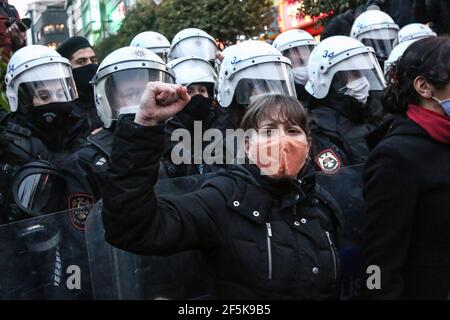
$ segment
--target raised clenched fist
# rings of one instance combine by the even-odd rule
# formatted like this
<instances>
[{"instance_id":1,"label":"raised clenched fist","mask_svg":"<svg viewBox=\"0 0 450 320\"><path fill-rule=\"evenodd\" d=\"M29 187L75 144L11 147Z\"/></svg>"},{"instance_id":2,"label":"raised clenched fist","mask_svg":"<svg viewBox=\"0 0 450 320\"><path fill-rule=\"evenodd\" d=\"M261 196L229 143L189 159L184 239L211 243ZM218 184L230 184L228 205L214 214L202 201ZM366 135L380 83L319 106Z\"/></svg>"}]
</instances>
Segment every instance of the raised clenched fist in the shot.
<instances>
[{"instance_id":1,"label":"raised clenched fist","mask_svg":"<svg viewBox=\"0 0 450 320\"><path fill-rule=\"evenodd\" d=\"M147 126L153 126L170 118L179 112L189 103L190 99L186 88L177 84L170 84L159 82L149 82L146 87L140 103L140 107L135 118L135 122Z\"/></svg>"}]
</instances>

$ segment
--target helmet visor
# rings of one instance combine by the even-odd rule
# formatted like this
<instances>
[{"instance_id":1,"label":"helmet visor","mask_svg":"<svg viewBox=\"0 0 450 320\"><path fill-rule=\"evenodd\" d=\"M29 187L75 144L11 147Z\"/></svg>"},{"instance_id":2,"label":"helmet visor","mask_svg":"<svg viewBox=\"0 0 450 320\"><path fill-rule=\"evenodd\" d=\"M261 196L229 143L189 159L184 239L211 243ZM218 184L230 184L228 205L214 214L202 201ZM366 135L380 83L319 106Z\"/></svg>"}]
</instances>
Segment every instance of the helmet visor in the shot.
<instances>
[{"instance_id":1,"label":"helmet visor","mask_svg":"<svg viewBox=\"0 0 450 320\"><path fill-rule=\"evenodd\" d=\"M337 64L331 69L332 74L332 86L335 91L339 92L345 87L347 83L362 77L366 78L370 84L372 90L383 90L385 87L385 82L383 73L379 64L373 53L365 53L356 55L344 60Z\"/></svg>"},{"instance_id":2,"label":"helmet visor","mask_svg":"<svg viewBox=\"0 0 450 320\"><path fill-rule=\"evenodd\" d=\"M128 69L116 72L109 75L105 78L105 91L107 100L112 112L112 118L117 120L119 113L126 113L124 108L131 107L135 107L139 105L147 83L157 81L167 83L174 83L173 78L170 74L156 69Z\"/></svg>"},{"instance_id":3,"label":"helmet visor","mask_svg":"<svg viewBox=\"0 0 450 320\"><path fill-rule=\"evenodd\" d=\"M40 106L56 102L67 102L75 100L78 96L76 88L70 68L70 66L63 64L53 64L51 65L44 65L38 66L27 71L17 79L18 89L18 100L20 105Z\"/></svg>"},{"instance_id":4,"label":"helmet visor","mask_svg":"<svg viewBox=\"0 0 450 320\"><path fill-rule=\"evenodd\" d=\"M211 39L199 37L193 37L182 40L178 43L172 48L170 53L171 59L175 59L180 57L193 56L202 58L206 60L215 60L218 49L216 43L211 40Z\"/></svg>"},{"instance_id":5,"label":"helmet visor","mask_svg":"<svg viewBox=\"0 0 450 320\"><path fill-rule=\"evenodd\" d=\"M271 93L277 93L296 97L294 81L290 65L282 63L265 63L263 64L257 65L244 69L236 75L232 82L236 82L236 88L234 94L237 104L248 105L255 96Z\"/></svg>"},{"instance_id":6,"label":"helmet visor","mask_svg":"<svg viewBox=\"0 0 450 320\"><path fill-rule=\"evenodd\" d=\"M211 64L203 60L194 59L190 59L182 62L173 67L172 71L173 70L176 76L176 82L179 84L186 85L194 83L202 83L206 82L210 83L215 84L217 76L216 75Z\"/></svg>"},{"instance_id":7,"label":"helmet visor","mask_svg":"<svg viewBox=\"0 0 450 320\"><path fill-rule=\"evenodd\" d=\"M364 38L360 40L364 45L371 47L375 50L376 55L378 58L386 60L394 47L394 43L397 41L398 31L394 29L381 29L379 30L375 30L364 34Z\"/></svg>"},{"instance_id":8,"label":"helmet visor","mask_svg":"<svg viewBox=\"0 0 450 320\"><path fill-rule=\"evenodd\" d=\"M363 78L367 80L370 85L370 91L379 91L383 90L384 86L384 82L379 78L377 72L373 69L369 70L360 70L340 71L335 74L332 82L332 86L335 92L343 94L347 91L347 84L356 80Z\"/></svg>"},{"instance_id":9,"label":"helmet visor","mask_svg":"<svg viewBox=\"0 0 450 320\"><path fill-rule=\"evenodd\" d=\"M308 65L308 61L311 53L314 49L316 47L312 45L309 45L305 46L300 46L288 49L283 51L282 53L283 55L291 60L292 66L294 68L296 68Z\"/></svg>"}]
</instances>

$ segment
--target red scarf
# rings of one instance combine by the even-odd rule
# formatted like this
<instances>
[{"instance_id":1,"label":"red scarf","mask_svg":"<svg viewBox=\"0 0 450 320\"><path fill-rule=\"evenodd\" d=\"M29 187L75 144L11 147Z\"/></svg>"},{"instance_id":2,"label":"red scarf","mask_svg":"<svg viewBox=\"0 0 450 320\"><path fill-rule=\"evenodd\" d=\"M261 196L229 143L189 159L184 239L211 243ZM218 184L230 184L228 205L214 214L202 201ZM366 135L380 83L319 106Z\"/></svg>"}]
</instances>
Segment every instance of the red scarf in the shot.
<instances>
[{"instance_id":1,"label":"red scarf","mask_svg":"<svg viewBox=\"0 0 450 320\"><path fill-rule=\"evenodd\" d=\"M450 144L450 117L445 115L440 114L425 108L410 104L408 107L407 117L414 122L424 129L432 138L442 143L446 144Z\"/></svg>"}]
</instances>

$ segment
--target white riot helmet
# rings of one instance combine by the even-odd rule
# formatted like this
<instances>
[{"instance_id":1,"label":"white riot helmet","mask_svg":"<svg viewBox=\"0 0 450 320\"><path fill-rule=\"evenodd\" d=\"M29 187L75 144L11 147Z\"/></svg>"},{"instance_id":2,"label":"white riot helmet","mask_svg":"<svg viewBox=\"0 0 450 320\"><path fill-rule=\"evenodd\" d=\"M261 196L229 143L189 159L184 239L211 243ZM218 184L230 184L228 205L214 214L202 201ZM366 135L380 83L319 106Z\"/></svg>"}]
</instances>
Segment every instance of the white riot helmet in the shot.
<instances>
[{"instance_id":1,"label":"white riot helmet","mask_svg":"<svg viewBox=\"0 0 450 320\"><path fill-rule=\"evenodd\" d=\"M176 83L184 86L188 86L192 84L203 84L207 87L209 95L212 99L214 96L216 87L217 79L217 75L214 70L210 63L206 60L202 58L198 57L184 57L173 60L168 63L168 67L171 68L175 75L176 79Z\"/></svg>"},{"instance_id":2,"label":"white riot helmet","mask_svg":"<svg viewBox=\"0 0 450 320\"><path fill-rule=\"evenodd\" d=\"M155 81L170 83L174 83L175 79L173 73L156 53L144 48L132 47L124 47L114 51L106 57L100 65L96 74L92 81L94 89L95 102L99 116L103 123L105 128L109 128L113 120L117 120L120 114L131 114L136 113L139 108L140 101L148 82Z\"/></svg>"},{"instance_id":3,"label":"white riot helmet","mask_svg":"<svg viewBox=\"0 0 450 320\"><path fill-rule=\"evenodd\" d=\"M277 36L272 45L282 53L282 55L290 59L293 67L294 81L299 84L305 85L308 79L308 62L310 54L317 45L317 43L311 34L303 30L297 29L293 29L284 32Z\"/></svg>"},{"instance_id":4,"label":"white riot helmet","mask_svg":"<svg viewBox=\"0 0 450 320\"><path fill-rule=\"evenodd\" d=\"M133 39L130 44L130 46L135 47L142 47L150 50L154 52L160 56L165 63L167 63L170 50L170 43L167 38L163 35L157 32L151 31L147 31L137 34Z\"/></svg>"},{"instance_id":5,"label":"white riot helmet","mask_svg":"<svg viewBox=\"0 0 450 320\"><path fill-rule=\"evenodd\" d=\"M394 64L403 54L409 46L413 43L419 39L414 39L416 40L405 41L396 46L392 51L389 57L386 61L384 67L384 71L385 77L386 77L392 64Z\"/></svg>"},{"instance_id":6,"label":"white riot helmet","mask_svg":"<svg viewBox=\"0 0 450 320\"><path fill-rule=\"evenodd\" d=\"M278 93L292 96L296 96L291 63L289 59L281 55L281 53L271 45L264 42L249 40L229 47L224 50L224 59L219 73L218 92L217 100L222 107L229 107L234 98L236 103L243 105L249 105L253 97L268 93Z\"/></svg>"},{"instance_id":7,"label":"white riot helmet","mask_svg":"<svg viewBox=\"0 0 450 320\"><path fill-rule=\"evenodd\" d=\"M176 59L181 57L192 56L200 57L206 60L211 61L215 61L217 56L218 48L215 39L210 35L204 31L200 29L194 28L187 28L177 33L174 37L171 44L171 51L169 57L170 60Z\"/></svg>"},{"instance_id":8,"label":"white riot helmet","mask_svg":"<svg viewBox=\"0 0 450 320\"><path fill-rule=\"evenodd\" d=\"M355 39L344 36L333 36L322 41L311 54L309 62L309 80L305 88L311 95L318 99L322 99L326 97L330 91L331 87L335 92L342 93L346 93L349 84L357 80L364 82L368 90L382 90L385 86L383 73L377 60L373 48L364 45Z\"/></svg>"},{"instance_id":9,"label":"white riot helmet","mask_svg":"<svg viewBox=\"0 0 450 320\"><path fill-rule=\"evenodd\" d=\"M357 17L353 24L350 36L360 41L365 45L374 48L377 58L381 60L386 60L393 48L394 43L397 39L399 27L389 15L382 11L374 10L369 10Z\"/></svg>"},{"instance_id":10,"label":"white riot helmet","mask_svg":"<svg viewBox=\"0 0 450 320\"><path fill-rule=\"evenodd\" d=\"M410 40L415 40L427 37L433 36L437 36L438 35L434 32L427 26L423 24L417 23L413 23L405 26L401 29L400 30L398 34L398 42L399 44Z\"/></svg>"},{"instance_id":11,"label":"white riot helmet","mask_svg":"<svg viewBox=\"0 0 450 320\"><path fill-rule=\"evenodd\" d=\"M69 102L78 98L76 87L73 77L71 65L67 59L62 57L58 52L48 47L40 45L31 45L23 48L14 53L8 64L7 74L5 75L6 91L7 96L10 106L11 112L16 112L20 106L37 106L44 105L55 102Z\"/></svg>"}]
</instances>

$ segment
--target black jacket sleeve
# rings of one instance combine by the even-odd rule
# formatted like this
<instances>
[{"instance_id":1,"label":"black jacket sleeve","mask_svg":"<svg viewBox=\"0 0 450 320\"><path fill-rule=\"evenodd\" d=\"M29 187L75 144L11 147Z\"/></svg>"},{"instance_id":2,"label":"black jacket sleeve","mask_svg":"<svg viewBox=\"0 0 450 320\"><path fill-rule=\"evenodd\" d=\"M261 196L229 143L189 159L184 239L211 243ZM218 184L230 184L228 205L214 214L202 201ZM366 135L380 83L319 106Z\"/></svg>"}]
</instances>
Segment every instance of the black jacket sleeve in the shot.
<instances>
[{"instance_id":1,"label":"black jacket sleeve","mask_svg":"<svg viewBox=\"0 0 450 320\"><path fill-rule=\"evenodd\" d=\"M116 247L139 254L158 255L167 255L186 250L210 248L218 243L219 233L213 212L204 199L218 198L218 191L213 188L207 188L179 197L158 197L154 191L154 185L157 181L159 165L159 159L163 150L164 126L146 127L135 123L126 118L119 120L115 133L110 163L110 169L107 176L104 192L104 205L102 214L105 230L106 240Z\"/></svg>"},{"instance_id":2,"label":"black jacket sleeve","mask_svg":"<svg viewBox=\"0 0 450 320\"><path fill-rule=\"evenodd\" d=\"M374 265L379 266L381 273L381 290L366 290L366 297L373 299L403 299L404 287L404 281L402 275L412 235L414 210L419 189L411 162L399 151L390 146L384 146L375 148L366 165L364 177L364 196L366 203L366 222L363 234L364 273L368 266Z\"/></svg>"}]
</instances>

